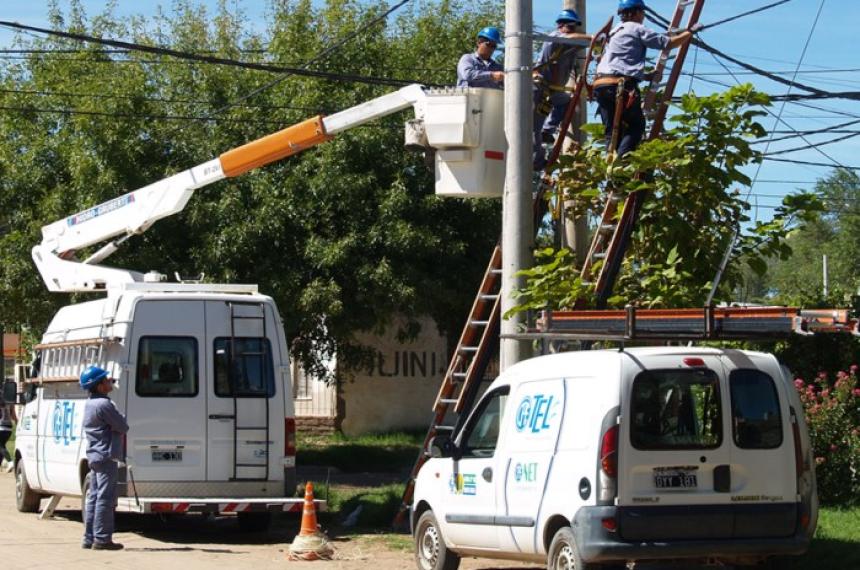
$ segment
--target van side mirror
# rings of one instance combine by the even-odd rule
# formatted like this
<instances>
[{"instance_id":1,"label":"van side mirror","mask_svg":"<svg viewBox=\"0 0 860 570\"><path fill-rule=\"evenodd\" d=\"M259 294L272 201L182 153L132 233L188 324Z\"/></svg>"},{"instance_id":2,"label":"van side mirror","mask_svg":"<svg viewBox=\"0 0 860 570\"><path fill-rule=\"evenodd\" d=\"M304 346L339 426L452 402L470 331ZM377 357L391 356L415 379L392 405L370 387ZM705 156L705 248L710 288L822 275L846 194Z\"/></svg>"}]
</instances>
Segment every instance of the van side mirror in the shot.
<instances>
[{"instance_id":1,"label":"van side mirror","mask_svg":"<svg viewBox=\"0 0 860 570\"><path fill-rule=\"evenodd\" d=\"M456 447L449 434L441 434L433 437L430 441L428 447L431 458L442 458L453 457L456 451Z\"/></svg>"},{"instance_id":2,"label":"van side mirror","mask_svg":"<svg viewBox=\"0 0 860 570\"><path fill-rule=\"evenodd\" d=\"M13 381L7 381L3 383L2 398L5 403L11 404L17 402L17 384Z\"/></svg>"}]
</instances>

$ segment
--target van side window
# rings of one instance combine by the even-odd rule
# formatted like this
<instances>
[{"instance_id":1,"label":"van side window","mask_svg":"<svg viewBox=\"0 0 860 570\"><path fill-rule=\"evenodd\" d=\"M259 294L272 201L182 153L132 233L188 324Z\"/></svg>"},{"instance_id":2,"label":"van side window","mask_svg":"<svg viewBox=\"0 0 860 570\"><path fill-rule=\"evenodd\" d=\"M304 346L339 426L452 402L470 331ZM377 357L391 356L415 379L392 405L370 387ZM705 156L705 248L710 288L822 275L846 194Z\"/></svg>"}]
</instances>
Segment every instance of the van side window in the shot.
<instances>
[{"instance_id":1,"label":"van side window","mask_svg":"<svg viewBox=\"0 0 860 570\"><path fill-rule=\"evenodd\" d=\"M492 457L496 447L509 391L509 387L505 387L484 398L479 409L468 424L461 448L462 457Z\"/></svg>"},{"instance_id":2,"label":"van side window","mask_svg":"<svg viewBox=\"0 0 860 570\"><path fill-rule=\"evenodd\" d=\"M674 370L654 370L642 372L634 379L631 400L631 442L635 448L644 450L711 449L719 447L722 441L721 408L718 375L711 369Z\"/></svg>"},{"instance_id":3,"label":"van side window","mask_svg":"<svg viewBox=\"0 0 860 570\"><path fill-rule=\"evenodd\" d=\"M777 391L773 379L767 374L757 369L739 369L731 372L729 380L731 397L733 434L735 444L741 449L773 449L781 446L783 439L782 421Z\"/></svg>"},{"instance_id":4,"label":"van side window","mask_svg":"<svg viewBox=\"0 0 860 570\"><path fill-rule=\"evenodd\" d=\"M215 395L222 397L272 397L275 393L275 388L272 355L270 341L265 338L237 338L221 337L214 340L215 368Z\"/></svg>"},{"instance_id":5,"label":"van side window","mask_svg":"<svg viewBox=\"0 0 860 570\"><path fill-rule=\"evenodd\" d=\"M198 356L197 340L193 337L175 337L149 336L140 338L139 343L135 391L138 396L145 397L195 397L198 392Z\"/></svg>"}]
</instances>

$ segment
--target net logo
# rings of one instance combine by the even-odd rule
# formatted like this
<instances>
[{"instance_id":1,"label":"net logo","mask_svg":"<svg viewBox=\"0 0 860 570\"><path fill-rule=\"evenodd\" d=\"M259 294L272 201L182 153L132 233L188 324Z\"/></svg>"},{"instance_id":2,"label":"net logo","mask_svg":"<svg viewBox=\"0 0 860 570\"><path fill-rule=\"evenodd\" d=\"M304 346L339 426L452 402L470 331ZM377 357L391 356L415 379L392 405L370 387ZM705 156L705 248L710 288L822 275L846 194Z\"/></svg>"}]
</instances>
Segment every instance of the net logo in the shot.
<instances>
[{"instance_id":1,"label":"net logo","mask_svg":"<svg viewBox=\"0 0 860 570\"><path fill-rule=\"evenodd\" d=\"M551 420L557 415L552 411L554 399L554 396L545 396L540 394L529 396L525 396L518 407L515 419L517 432L521 432L528 431L532 433L539 433L551 428Z\"/></svg>"},{"instance_id":2,"label":"net logo","mask_svg":"<svg viewBox=\"0 0 860 570\"><path fill-rule=\"evenodd\" d=\"M538 463L517 463L514 471L515 481L518 483L532 483L536 481L537 477Z\"/></svg>"}]
</instances>

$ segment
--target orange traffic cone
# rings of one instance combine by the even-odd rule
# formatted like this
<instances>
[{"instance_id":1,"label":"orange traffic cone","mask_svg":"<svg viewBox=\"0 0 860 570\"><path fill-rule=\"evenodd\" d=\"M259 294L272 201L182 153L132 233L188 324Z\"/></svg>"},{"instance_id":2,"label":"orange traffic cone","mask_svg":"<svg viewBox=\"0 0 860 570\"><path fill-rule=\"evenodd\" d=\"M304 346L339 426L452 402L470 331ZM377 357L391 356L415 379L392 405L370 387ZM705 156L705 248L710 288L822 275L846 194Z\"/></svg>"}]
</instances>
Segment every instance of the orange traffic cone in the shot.
<instances>
[{"instance_id":1,"label":"orange traffic cone","mask_svg":"<svg viewBox=\"0 0 860 570\"><path fill-rule=\"evenodd\" d=\"M325 534L319 530L316 513L312 484L309 481L306 485L303 511L300 531L290 546L289 555L289 560L310 560L331 559L333 555L333 550Z\"/></svg>"}]
</instances>

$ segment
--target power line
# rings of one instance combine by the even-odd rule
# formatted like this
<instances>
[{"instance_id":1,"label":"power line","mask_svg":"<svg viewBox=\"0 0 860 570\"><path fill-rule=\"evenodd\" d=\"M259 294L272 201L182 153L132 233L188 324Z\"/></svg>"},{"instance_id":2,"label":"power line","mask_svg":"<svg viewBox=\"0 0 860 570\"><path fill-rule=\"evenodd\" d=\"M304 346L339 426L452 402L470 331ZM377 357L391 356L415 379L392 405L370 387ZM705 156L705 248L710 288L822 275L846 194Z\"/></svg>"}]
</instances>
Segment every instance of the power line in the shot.
<instances>
[{"instance_id":1,"label":"power line","mask_svg":"<svg viewBox=\"0 0 860 570\"><path fill-rule=\"evenodd\" d=\"M812 144L808 144L804 146L781 150L777 151L765 152L764 156L771 156L784 154L811 149L839 142L860 136L860 132L853 132L853 133L841 136L830 140Z\"/></svg>"},{"instance_id":2,"label":"power line","mask_svg":"<svg viewBox=\"0 0 860 570\"><path fill-rule=\"evenodd\" d=\"M820 162L797 160L792 159L776 158L765 156L762 160L769 161L787 163L802 165L817 166L842 169L854 171L860 171L860 166L852 166L841 164L824 163Z\"/></svg>"},{"instance_id":3,"label":"power line","mask_svg":"<svg viewBox=\"0 0 860 570\"><path fill-rule=\"evenodd\" d=\"M780 0L780 1L758 8L709 24L702 27L702 29L706 29L714 27L740 19L744 17L765 11L786 3L792 0Z\"/></svg>"}]
</instances>

